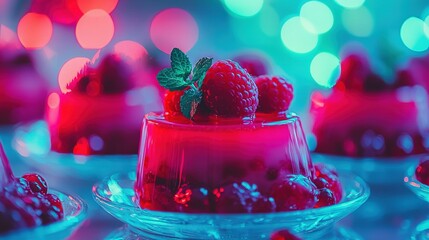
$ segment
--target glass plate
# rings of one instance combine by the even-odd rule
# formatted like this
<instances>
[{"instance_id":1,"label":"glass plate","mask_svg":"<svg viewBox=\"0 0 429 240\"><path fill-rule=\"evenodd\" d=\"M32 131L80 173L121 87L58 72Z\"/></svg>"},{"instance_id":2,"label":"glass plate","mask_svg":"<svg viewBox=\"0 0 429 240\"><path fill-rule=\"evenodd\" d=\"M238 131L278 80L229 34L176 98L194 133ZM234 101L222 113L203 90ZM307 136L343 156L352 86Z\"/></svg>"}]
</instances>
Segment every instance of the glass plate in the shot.
<instances>
[{"instance_id":1,"label":"glass plate","mask_svg":"<svg viewBox=\"0 0 429 240\"><path fill-rule=\"evenodd\" d=\"M35 168L42 173L67 178L89 179L94 180L103 178L116 172L135 171L137 164L137 154L133 155L93 155L89 156L69 154L58 153L50 150L50 138L46 122L44 121L39 121L34 123L18 127L14 133L13 142L13 146L23 160L29 165Z\"/></svg>"},{"instance_id":2,"label":"glass plate","mask_svg":"<svg viewBox=\"0 0 429 240\"><path fill-rule=\"evenodd\" d=\"M136 178L135 172L124 174L115 174L94 185L93 192L96 202L112 215L132 227L137 234L144 237L157 239L166 238L203 239L267 239L271 233L280 229L288 229L304 239L324 239L333 232L334 224L361 206L369 198L370 191L366 183L360 177L339 174L345 190L345 197L341 203L322 208L288 212L253 214L198 214L178 213L143 210L134 203L135 194L133 188Z\"/></svg>"},{"instance_id":3,"label":"glass plate","mask_svg":"<svg viewBox=\"0 0 429 240\"><path fill-rule=\"evenodd\" d=\"M36 228L19 230L5 235L0 235L0 239L5 240L27 239L38 240L49 240L66 239L85 218L87 213L87 205L79 197L73 196L54 190L50 190L50 193L57 195L60 199L63 205L64 211L64 219L58 222L53 223L45 226L41 226Z\"/></svg>"},{"instance_id":4,"label":"glass plate","mask_svg":"<svg viewBox=\"0 0 429 240\"><path fill-rule=\"evenodd\" d=\"M359 158L312 153L312 158L314 162L322 162L333 165L340 171L347 171L352 172L360 176L367 182L371 189L371 195L368 201L353 215L356 219L369 220L385 220L387 216L398 216L402 219L406 216L411 216L419 213L422 201L412 194L403 184L403 178L404 172L410 165L419 161L420 155L411 156L404 158L375 158L371 157Z\"/></svg>"}]
</instances>

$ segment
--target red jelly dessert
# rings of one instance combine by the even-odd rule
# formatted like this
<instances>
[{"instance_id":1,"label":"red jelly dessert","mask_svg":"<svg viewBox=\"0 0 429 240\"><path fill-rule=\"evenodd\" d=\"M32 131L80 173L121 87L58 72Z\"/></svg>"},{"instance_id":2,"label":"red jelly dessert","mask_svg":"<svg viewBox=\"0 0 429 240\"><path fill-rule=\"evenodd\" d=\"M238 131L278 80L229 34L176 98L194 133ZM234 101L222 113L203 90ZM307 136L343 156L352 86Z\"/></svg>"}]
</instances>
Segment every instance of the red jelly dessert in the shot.
<instances>
[{"instance_id":1,"label":"red jelly dessert","mask_svg":"<svg viewBox=\"0 0 429 240\"><path fill-rule=\"evenodd\" d=\"M321 165L317 168L313 167L299 117L286 113L292 99L292 85L282 77L272 76L262 76L254 80L237 62L229 60L218 61L212 65L212 59L204 58L197 62L193 71L187 56L177 48L172 51L172 68L163 69L157 76L161 85L169 89L165 102L165 114L147 114L144 120L135 188L138 204L145 209L164 211L202 213L254 213L298 210L326 206L339 202L342 196L342 190L337 174ZM187 77L193 72L192 81ZM267 103L260 106L261 101ZM317 181L323 183L318 186Z\"/></svg>"},{"instance_id":2,"label":"red jelly dessert","mask_svg":"<svg viewBox=\"0 0 429 240\"><path fill-rule=\"evenodd\" d=\"M368 61L361 55L352 54L345 58L341 64L342 71L337 83L330 94L326 96L319 92L315 92L312 97L311 114L314 122L312 130L317 140L316 152L328 154L358 157L368 156L387 157L397 157L428 152L429 143L428 138L429 123L427 119L429 115L427 105L427 93L421 86L414 86L405 72L398 71L395 82L389 85L371 70Z\"/></svg>"},{"instance_id":3,"label":"red jelly dessert","mask_svg":"<svg viewBox=\"0 0 429 240\"><path fill-rule=\"evenodd\" d=\"M56 195L48 193L48 187L46 182L39 174L27 174L17 178L14 177L1 144L0 145L0 157L1 161L0 170L1 175L0 190L0 235L4 234L17 229L26 228L30 228L49 224L61 220L64 215L62 203Z\"/></svg>"},{"instance_id":4,"label":"red jelly dessert","mask_svg":"<svg viewBox=\"0 0 429 240\"><path fill-rule=\"evenodd\" d=\"M51 139L51 147L53 151L64 153L70 153L86 155L95 154L137 154L141 124L145 111L144 102L136 89L132 73L127 64L116 55L108 55L101 60L99 66L87 65L76 77L69 86L70 92L62 94L54 93L50 95L53 99L57 99L55 103L50 102L48 108L48 121Z\"/></svg>"},{"instance_id":5,"label":"red jelly dessert","mask_svg":"<svg viewBox=\"0 0 429 240\"><path fill-rule=\"evenodd\" d=\"M32 60L28 53L21 50L13 49L7 46L0 47L0 125L13 124L35 120L43 118L45 103L48 91L48 84L36 70Z\"/></svg>"}]
</instances>

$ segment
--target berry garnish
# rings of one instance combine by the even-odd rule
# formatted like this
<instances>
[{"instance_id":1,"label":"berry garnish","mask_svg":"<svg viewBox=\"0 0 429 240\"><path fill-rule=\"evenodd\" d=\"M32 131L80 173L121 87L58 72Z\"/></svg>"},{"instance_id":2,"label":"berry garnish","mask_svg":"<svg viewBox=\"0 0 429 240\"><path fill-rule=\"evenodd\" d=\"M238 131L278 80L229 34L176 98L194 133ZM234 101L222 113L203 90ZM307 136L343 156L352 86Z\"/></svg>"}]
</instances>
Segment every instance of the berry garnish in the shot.
<instances>
[{"instance_id":1,"label":"berry garnish","mask_svg":"<svg viewBox=\"0 0 429 240\"><path fill-rule=\"evenodd\" d=\"M198 61L193 69L189 59L182 51L177 48L174 48L171 53L171 68L166 68L160 71L157 76L157 80L161 86L171 91L183 90L186 89L180 99L180 108L183 115L188 118L192 119L202 98L201 87L205 76L212 63L212 58L203 58ZM192 71L192 79L190 77Z\"/></svg>"},{"instance_id":2,"label":"berry garnish","mask_svg":"<svg viewBox=\"0 0 429 240\"><path fill-rule=\"evenodd\" d=\"M275 232L270 236L270 240L299 240L301 239L291 233L287 230L280 230Z\"/></svg>"},{"instance_id":3,"label":"berry garnish","mask_svg":"<svg viewBox=\"0 0 429 240\"><path fill-rule=\"evenodd\" d=\"M258 190L256 184L250 184L246 182L239 183L235 183L220 187L214 190L213 193L216 197L215 208L216 213L256 213L271 212L275 211L276 207L274 199L263 196Z\"/></svg>"},{"instance_id":4,"label":"berry garnish","mask_svg":"<svg viewBox=\"0 0 429 240\"><path fill-rule=\"evenodd\" d=\"M92 63L88 63L81 69L73 80L68 84L67 88L70 90L86 94L90 96L96 96L102 94L112 94L121 93L129 90L134 87L132 72L128 65L117 55L110 54L103 58L98 66Z\"/></svg>"},{"instance_id":5,"label":"berry garnish","mask_svg":"<svg viewBox=\"0 0 429 240\"><path fill-rule=\"evenodd\" d=\"M210 111L219 116L224 117L252 117L257 109L258 103L258 89L252 77L237 63L231 60L222 60L213 64L213 65L207 72L202 87L204 104Z\"/></svg>"},{"instance_id":6,"label":"berry garnish","mask_svg":"<svg viewBox=\"0 0 429 240\"><path fill-rule=\"evenodd\" d=\"M289 107L293 98L293 86L285 78L277 76L268 76L264 75L258 77L254 79L258 89L258 93L259 103L257 110L259 112L268 113L279 112L288 110Z\"/></svg>"},{"instance_id":7,"label":"berry garnish","mask_svg":"<svg viewBox=\"0 0 429 240\"><path fill-rule=\"evenodd\" d=\"M337 203L341 201L343 194L343 189L339 179L338 174L334 168L329 165L326 165L322 163L316 163L314 164L315 174L315 180L312 182L316 181L316 183L321 181L323 181L317 178L322 178L326 181L328 182L328 186L323 186L325 187L332 191L335 197Z\"/></svg>"},{"instance_id":8,"label":"berry garnish","mask_svg":"<svg viewBox=\"0 0 429 240\"><path fill-rule=\"evenodd\" d=\"M316 208L333 205L337 202L335 197L333 193L330 189L326 188L323 188L318 190L317 199L318 199L316 204L315 207Z\"/></svg>"},{"instance_id":9,"label":"berry garnish","mask_svg":"<svg viewBox=\"0 0 429 240\"><path fill-rule=\"evenodd\" d=\"M287 175L280 181L275 183L271 189L271 195L274 199L277 206L277 211L283 211L300 210L314 207L317 200L316 196L317 190L316 186L312 183L310 179L302 175L294 175Z\"/></svg>"},{"instance_id":10,"label":"berry garnish","mask_svg":"<svg viewBox=\"0 0 429 240\"><path fill-rule=\"evenodd\" d=\"M164 112L169 116L173 116L181 114L181 111L180 100L184 93L184 90L180 90L174 91L167 90L164 97Z\"/></svg>"},{"instance_id":11,"label":"berry garnish","mask_svg":"<svg viewBox=\"0 0 429 240\"><path fill-rule=\"evenodd\" d=\"M364 81L365 79L371 71L368 61L365 56L357 54L350 54L344 58L341 62L341 73L339 78L335 87L339 89L352 90L356 90L360 91L364 89Z\"/></svg>"},{"instance_id":12,"label":"berry garnish","mask_svg":"<svg viewBox=\"0 0 429 240\"><path fill-rule=\"evenodd\" d=\"M29 182L30 188L33 193L37 193L40 192L44 194L46 194L48 189L46 181L40 175L36 174L26 174L21 177L25 179Z\"/></svg>"},{"instance_id":13,"label":"berry garnish","mask_svg":"<svg viewBox=\"0 0 429 240\"><path fill-rule=\"evenodd\" d=\"M425 157L425 158L421 160L415 171L416 179L424 184L429 185L429 158L427 157Z\"/></svg>"}]
</instances>

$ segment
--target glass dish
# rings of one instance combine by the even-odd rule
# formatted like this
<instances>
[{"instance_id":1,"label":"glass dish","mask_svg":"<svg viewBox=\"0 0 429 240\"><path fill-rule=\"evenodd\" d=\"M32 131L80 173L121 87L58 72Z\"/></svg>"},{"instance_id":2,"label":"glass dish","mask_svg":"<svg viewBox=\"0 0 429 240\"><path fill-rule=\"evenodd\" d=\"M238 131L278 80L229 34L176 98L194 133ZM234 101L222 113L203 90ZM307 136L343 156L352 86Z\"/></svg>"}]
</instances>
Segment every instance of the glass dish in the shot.
<instances>
[{"instance_id":1,"label":"glass dish","mask_svg":"<svg viewBox=\"0 0 429 240\"><path fill-rule=\"evenodd\" d=\"M168 238L201 239L267 239L272 232L281 229L289 229L305 239L324 239L333 232L335 223L359 208L369 197L370 191L367 185L361 178L351 175L340 173L340 179L344 187L344 198L340 203L326 207L296 211L259 214L194 214L145 210L138 207L135 201L134 185L136 181L136 172L116 174L101 181L93 186L93 194L96 202L112 215L121 221L131 226L132 231L145 238L153 239Z\"/></svg>"},{"instance_id":2,"label":"glass dish","mask_svg":"<svg viewBox=\"0 0 429 240\"><path fill-rule=\"evenodd\" d=\"M25 162L39 171L44 174L54 175L63 178L75 178L86 180L97 180L116 172L128 171L132 171L136 169L137 161L137 155L89 155L91 156L58 153L50 150L50 139L46 121L39 121L32 124L20 126L16 130L13 137L13 147Z\"/></svg>"},{"instance_id":3,"label":"glass dish","mask_svg":"<svg viewBox=\"0 0 429 240\"><path fill-rule=\"evenodd\" d=\"M36 228L30 229L24 229L12 232L8 234L4 235L0 235L0 239L5 240L27 239L38 240L50 240L65 239L82 223L85 218L87 214L87 205L79 197L73 196L54 190L50 190L50 192L58 196L63 204L64 214L64 219L58 222L53 223L45 226L41 226Z\"/></svg>"},{"instance_id":4,"label":"glass dish","mask_svg":"<svg viewBox=\"0 0 429 240\"><path fill-rule=\"evenodd\" d=\"M353 215L356 219L377 220L385 220L387 216L398 216L403 219L406 216L410 216L419 212L419 206L422 201L412 194L403 184L403 174L410 164L419 162L420 155L417 155L404 158L372 158L374 157L359 158L322 154L316 153L312 153L313 162L322 162L333 165L340 171L345 171L352 172L363 178L367 182L371 189L371 195L368 201Z\"/></svg>"}]
</instances>

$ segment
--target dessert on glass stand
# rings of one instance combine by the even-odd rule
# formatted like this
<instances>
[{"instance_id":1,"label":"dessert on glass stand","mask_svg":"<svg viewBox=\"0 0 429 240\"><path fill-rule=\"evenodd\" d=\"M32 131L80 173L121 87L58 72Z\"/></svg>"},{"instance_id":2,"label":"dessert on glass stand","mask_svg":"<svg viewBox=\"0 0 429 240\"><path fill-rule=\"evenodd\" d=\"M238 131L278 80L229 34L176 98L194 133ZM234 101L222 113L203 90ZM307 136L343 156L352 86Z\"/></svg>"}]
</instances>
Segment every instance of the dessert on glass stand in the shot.
<instances>
[{"instance_id":1,"label":"dessert on glass stand","mask_svg":"<svg viewBox=\"0 0 429 240\"><path fill-rule=\"evenodd\" d=\"M368 61L362 54L350 54L342 60L340 77L330 93L325 95L321 92L315 92L312 96L311 116L313 121L312 130L317 143L312 158L334 164L337 168L354 171L365 179L370 184L372 192L370 199L359 212L366 218L378 219L390 214L398 214L402 217L406 217L405 213L415 210L421 201L408 192L401 184L403 173L410 163L415 162L423 154L428 153L429 149L429 118L427 93L423 87L418 85L413 81L409 72L402 70L397 71L393 83L388 84L372 70Z\"/></svg>"},{"instance_id":2,"label":"dessert on glass stand","mask_svg":"<svg viewBox=\"0 0 429 240\"><path fill-rule=\"evenodd\" d=\"M135 76L130 65L118 55L108 54L101 58L99 63L87 63L69 83L65 92L54 92L50 94L47 103L46 123L31 126L26 129L21 129L16 140L16 147L29 163L42 170L62 177L69 176L75 178L88 179L100 177L118 171L129 171L135 168L137 161L141 124L144 115L147 110L145 104L144 95L140 95L140 89L136 87ZM35 136L43 138L39 141L27 141Z\"/></svg>"},{"instance_id":3,"label":"dessert on glass stand","mask_svg":"<svg viewBox=\"0 0 429 240\"><path fill-rule=\"evenodd\" d=\"M0 142L0 239L59 239L66 238L83 219L86 214L86 205L78 198L55 190L49 189L46 181L40 175L33 173L24 175L20 177L15 177L10 166L2 145Z\"/></svg>"},{"instance_id":4,"label":"dessert on glass stand","mask_svg":"<svg viewBox=\"0 0 429 240\"><path fill-rule=\"evenodd\" d=\"M316 239L336 235L334 224L364 203L370 192L362 179L343 173L337 173L335 169L323 164L314 164L311 160L299 117L287 111L293 96L293 86L283 77L266 75L253 78L236 62L229 60L221 60L212 64L212 58L201 58L193 68L187 56L178 49L173 49L171 56L171 68L162 69L158 75L159 84L168 89L164 102L164 113L147 113L143 122L137 173L116 174L95 185L93 189L95 199L104 209L128 225L133 232L150 239L173 237L189 239L235 239L239 238L266 239L276 231L286 229L299 237Z\"/></svg>"}]
</instances>

